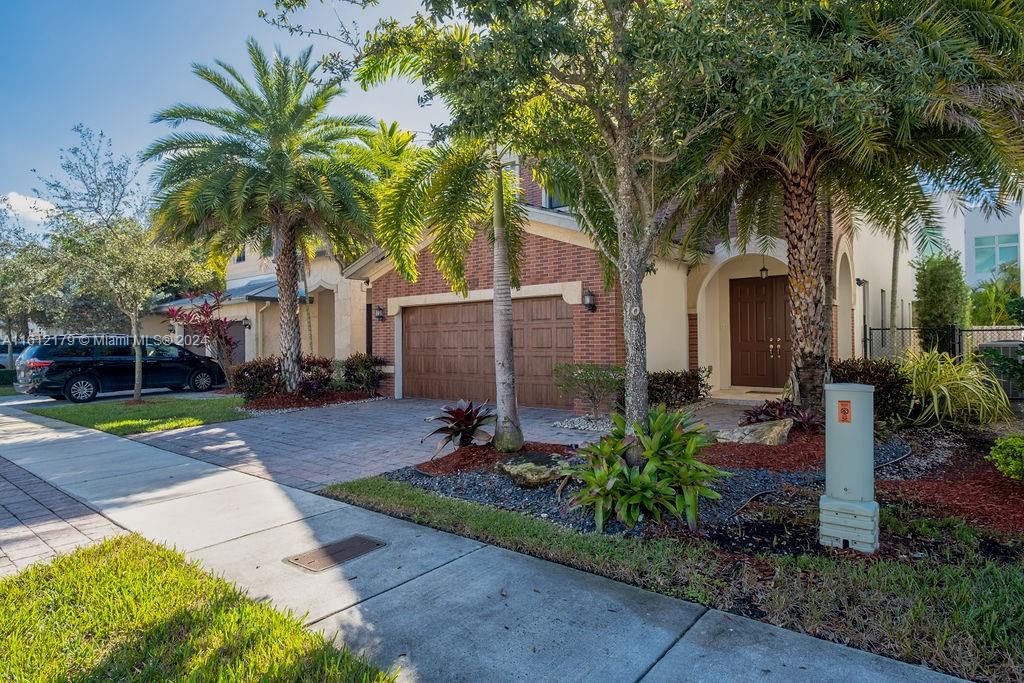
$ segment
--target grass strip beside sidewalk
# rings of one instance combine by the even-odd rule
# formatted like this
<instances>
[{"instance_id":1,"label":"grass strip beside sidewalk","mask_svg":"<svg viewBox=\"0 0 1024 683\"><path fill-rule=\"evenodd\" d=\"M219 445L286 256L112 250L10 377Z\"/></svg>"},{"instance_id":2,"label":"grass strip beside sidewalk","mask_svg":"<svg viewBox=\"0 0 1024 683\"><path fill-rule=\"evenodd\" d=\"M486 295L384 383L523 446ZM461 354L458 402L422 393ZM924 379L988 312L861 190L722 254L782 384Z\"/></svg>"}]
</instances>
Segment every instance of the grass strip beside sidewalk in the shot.
<instances>
[{"instance_id":1,"label":"grass strip beside sidewalk","mask_svg":"<svg viewBox=\"0 0 1024 683\"><path fill-rule=\"evenodd\" d=\"M224 397L193 399L154 397L145 399L145 403L131 404L123 400L64 405L52 407L36 407L26 408L27 412L107 432L119 436L197 426L243 419L250 416L234 409L242 405L241 397Z\"/></svg>"},{"instance_id":2,"label":"grass strip beside sidewalk","mask_svg":"<svg viewBox=\"0 0 1024 683\"><path fill-rule=\"evenodd\" d=\"M935 536L936 544L947 549L946 555L918 559L857 556L851 552L810 555L765 554L745 555L728 551L703 538L645 538L580 533L542 519L475 503L441 496L410 485L376 477L329 486L323 493L356 505L615 579L663 594L754 617L773 624L912 663L921 664L967 678L979 680L1022 680L1024 671L1024 562L996 563L983 553L986 539L959 520L922 521L887 518L890 524L911 524Z\"/></svg>"},{"instance_id":3,"label":"grass strip beside sidewalk","mask_svg":"<svg viewBox=\"0 0 1024 683\"><path fill-rule=\"evenodd\" d=\"M136 535L126 535L57 558L51 563L36 565L0 581L0 671L18 681L114 680L139 681L171 680L382 681L393 680L362 659L332 645L322 635L305 631L299 619L252 600L227 582L203 572L195 562L187 562L181 554L153 544Z\"/></svg>"}]
</instances>

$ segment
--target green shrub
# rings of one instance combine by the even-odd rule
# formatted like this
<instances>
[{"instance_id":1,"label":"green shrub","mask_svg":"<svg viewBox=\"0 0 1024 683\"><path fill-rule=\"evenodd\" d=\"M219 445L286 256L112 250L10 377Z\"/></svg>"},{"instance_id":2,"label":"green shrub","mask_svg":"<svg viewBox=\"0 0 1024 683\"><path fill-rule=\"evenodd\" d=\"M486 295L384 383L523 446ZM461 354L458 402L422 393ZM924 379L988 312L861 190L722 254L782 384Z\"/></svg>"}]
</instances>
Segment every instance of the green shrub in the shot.
<instances>
[{"instance_id":1,"label":"green shrub","mask_svg":"<svg viewBox=\"0 0 1024 683\"><path fill-rule=\"evenodd\" d=\"M702 400L710 394L711 387L709 379L711 372L711 367L702 367L691 370L677 371L665 371L649 372L648 377L648 388L649 404L654 405L663 404L671 408L676 408Z\"/></svg>"},{"instance_id":2,"label":"green shrub","mask_svg":"<svg viewBox=\"0 0 1024 683\"><path fill-rule=\"evenodd\" d=\"M903 367L910 379L915 402L913 417L914 424L944 424L971 425L988 424L1013 417L1008 397L991 369L971 356L960 359L935 350L920 353L910 350Z\"/></svg>"},{"instance_id":3,"label":"green shrub","mask_svg":"<svg viewBox=\"0 0 1024 683\"><path fill-rule=\"evenodd\" d=\"M320 356L305 355L301 357L302 371L302 377L296 392L303 397L314 398L323 394L331 388L333 380L333 367L331 358Z\"/></svg>"},{"instance_id":4,"label":"green shrub","mask_svg":"<svg viewBox=\"0 0 1024 683\"><path fill-rule=\"evenodd\" d=\"M0 369L0 385L5 386L10 385L14 383L16 379L16 370L12 369Z\"/></svg>"},{"instance_id":5,"label":"green shrub","mask_svg":"<svg viewBox=\"0 0 1024 683\"><path fill-rule=\"evenodd\" d=\"M365 353L353 353L342 362L342 371L344 379L349 384L366 392L368 396L372 397L376 395L380 385L383 381L385 374L382 368L388 364L385 359Z\"/></svg>"},{"instance_id":6,"label":"green shrub","mask_svg":"<svg viewBox=\"0 0 1024 683\"><path fill-rule=\"evenodd\" d=\"M233 389L242 395L244 399L248 401L278 393L282 389L278 372L279 368L279 359L274 356L253 359L234 366L232 373L232 383Z\"/></svg>"},{"instance_id":7,"label":"green shrub","mask_svg":"<svg viewBox=\"0 0 1024 683\"><path fill-rule=\"evenodd\" d=\"M598 443L587 446L581 452L587 459L584 464L565 468L565 474L582 482L584 486L572 496L573 507L593 507L597 532L602 532L605 520L613 513L620 522L631 528L645 516L660 521L665 512L679 519L685 517L691 531L696 530L699 498L719 499L720 495L711 488L716 481L730 475L696 459L699 450L709 442L702 425L697 422L692 413L667 411L663 404L650 411L647 425L633 424L633 434L628 434L625 419L620 415L613 415L614 429ZM627 452L638 444L641 451L640 465L631 466L626 461Z\"/></svg>"},{"instance_id":8,"label":"green shrub","mask_svg":"<svg viewBox=\"0 0 1024 683\"><path fill-rule=\"evenodd\" d=\"M280 358L273 356L254 359L234 366L232 377L232 386L247 402L267 396L284 393L284 383L280 375ZM319 356L301 356L302 376L296 393L302 396L311 398L321 395L330 388L333 376L331 359Z\"/></svg>"},{"instance_id":9,"label":"green shrub","mask_svg":"<svg viewBox=\"0 0 1024 683\"><path fill-rule=\"evenodd\" d=\"M556 386L563 396L581 399L587 403L592 417L596 418L603 407L610 407L610 403L615 400L623 380L623 369L619 366L588 363L557 363L553 369L553 375Z\"/></svg>"},{"instance_id":10,"label":"green shrub","mask_svg":"<svg viewBox=\"0 0 1024 683\"><path fill-rule=\"evenodd\" d=\"M916 323L921 329L921 344L924 349L936 349L953 354L956 350L948 347L952 340L942 329L951 326L964 327L968 326L971 301L971 293L965 281L959 253L938 253L913 263L916 273L915 305Z\"/></svg>"},{"instance_id":11,"label":"green shrub","mask_svg":"<svg viewBox=\"0 0 1024 683\"><path fill-rule=\"evenodd\" d=\"M909 416L914 403L914 396L911 390L911 381L902 366L888 359L858 359L834 361L831 367L832 381L838 383L854 383L874 386L874 407L876 420L897 424Z\"/></svg>"},{"instance_id":12,"label":"green shrub","mask_svg":"<svg viewBox=\"0 0 1024 683\"><path fill-rule=\"evenodd\" d=\"M1007 302L1007 312L1011 319L1017 324L1024 325L1024 297L1020 297L1018 296Z\"/></svg>"},{"instance_id":13,"label":"green shrub","mask_svg":"<svg viewBox=\"0 0 1024 683\"><path fill-rule=\"evenodd\" d=\"M993 463L1002 474L1011 479L1018 480L1024 480L1024 435L1016 435L1001 438L996 441L986 458Z\"/></svg>"}]
</instances>

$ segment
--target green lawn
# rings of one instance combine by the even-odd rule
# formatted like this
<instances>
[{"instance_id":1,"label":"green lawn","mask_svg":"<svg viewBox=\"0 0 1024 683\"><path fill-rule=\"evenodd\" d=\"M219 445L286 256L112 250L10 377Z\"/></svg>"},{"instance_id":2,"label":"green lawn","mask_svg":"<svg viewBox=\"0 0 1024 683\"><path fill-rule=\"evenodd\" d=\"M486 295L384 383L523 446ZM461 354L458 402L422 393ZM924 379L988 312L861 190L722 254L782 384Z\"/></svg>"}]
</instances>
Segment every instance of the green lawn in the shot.
<instances>
[{"instance_id":1,"label":"green lawn","mask_svg":"<svg viewBox=\"0 0 1024 683\"><path fill-rule=\"evenodd\" d=\"M29 412L79 425L93 428L121 436L139 433L166 430L242 419L249 416L233 409L242 405L241 397L224 397L204 399L160 398L146 398L146 403L137 405L126 404L124 400L99 402L84 404L71 404L54 407L28 408Z\"/></svg>"},{"instance_id":2,"label":"green lawn","mask_svg":"<svg viewBox=\"0 0 1024 683\"><path fill-rule=\"evenodd\" d=\"M0 397L17 395L18 392L15 389L13 385L0 385Z\"/></svg>"},{"instance_id":3,"label":"green lawn","mask_svg":"<svg viewBox=\"0 0 1024 683\"><path fill-rule=\"evenodd\" d=\"M921 663L971 679L1016 680L1024 677L1024 562L990 560L993 542L1020 552L1020 539L989 536L953 519L919 520L910 509L887 506L882 525L888 534L911 534L929 550L922 560L892 554L869 558L839 553L738 555L700 538L646 540L618 535L582 534L542 519L437 495L412 486L377 477L330 486L325 493L347 502L626 582L660 593L759 618L767 622L910 662Z\"/></svg>"},{"instance_id":4,"label":"green lawn","mask_svg":"<svg viewBox=\"0 0 1024 683\"><path fill-rule=\"evenodd\" d=\"M182 556L133 535L119 537L30 568L0 581L0 668L2 680L25 681L107 680L154 681L162 680L231 681L382 681L391 679L365 661L333 646L320 635L305 631L297 618L252 600L225 581L205 573Z\"/></svg>"}]
</instances>

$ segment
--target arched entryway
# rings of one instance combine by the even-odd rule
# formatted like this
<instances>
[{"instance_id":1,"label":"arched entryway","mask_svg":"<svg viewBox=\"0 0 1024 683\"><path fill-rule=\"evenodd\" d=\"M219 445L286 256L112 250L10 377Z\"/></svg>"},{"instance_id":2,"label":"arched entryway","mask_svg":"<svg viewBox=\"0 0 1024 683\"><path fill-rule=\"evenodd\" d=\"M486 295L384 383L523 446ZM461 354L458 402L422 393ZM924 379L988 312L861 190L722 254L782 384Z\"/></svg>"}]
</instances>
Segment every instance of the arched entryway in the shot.
<instances>
[{"instance_id":1,"label":"arched entryway","mask_svg":"<svg viewBox=\"0 0 1024 683\"><path fill-rule=\"evenodd\" d=\"M696 305L697 313L698 365L712 367L711 382L715 390L742 387L778 389L783 386L788 372L789 355L786 280L788 271L784 258L784 246L767 255L719 253L709 264L709 270L701 282ZM762 279L761 268L766 270Z\"/></svg>"},{"instance_id":2,"label":"arched entryway","mask_svg":"<svg viewBox=\"0 0 1024 683\"><path fill-rule=\"evenodd\" d=\"M854 285L851 265L848 253L843 253L840 257L835 281L836 291L836 311L834 331L836 342L836 356L840 359L846 359L854 357L855 353L854 344L854 312L853 289Z\"/></svg>"}]
</instances>

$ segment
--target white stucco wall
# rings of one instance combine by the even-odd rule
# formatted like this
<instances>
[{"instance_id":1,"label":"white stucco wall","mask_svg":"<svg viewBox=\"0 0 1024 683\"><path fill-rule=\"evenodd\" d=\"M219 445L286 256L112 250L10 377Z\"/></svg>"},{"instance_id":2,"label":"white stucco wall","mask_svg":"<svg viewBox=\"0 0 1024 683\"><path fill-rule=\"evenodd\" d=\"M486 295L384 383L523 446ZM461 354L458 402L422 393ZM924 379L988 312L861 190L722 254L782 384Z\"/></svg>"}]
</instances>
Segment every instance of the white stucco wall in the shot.
<instances>
[{"instance_id":1,"label":"white stucco wall","mask_svg":"<svg viewBox=\"0 0 1024 683\"><path fill-rule=\"evenodd\" d=\"M856 324L856 341L858 356L863 352L863 333L865 314L869 327L881 327L889 324L889 295L892 289L892 269L893 243L891 239L866 226L862 226L855 234L851 250L853 274L857 278L867 280L866 284L856 288L854 293ZM898 295L898 310L896 322L898 327L909 327L913 325L913 307L915 279L911 262L916 256L905 248L901 250L897 289ZM883 289L885 293L884 309L882 295Z\"/></svg>"},{"instance_id":2,"label":"white stucco wall","mask_svg":"<svg viewBox=\"0 0 1024 683\"><path fill-rule=\"evenodd\" d=\"M649 371L680 370L688 368L688 323L686 302L687 298L687 277L685 264L676 260L658 259L655 273L648 275L643 282L644 312L646 320L646 343L648 367Z\"/></svg>"}]
</instances>

